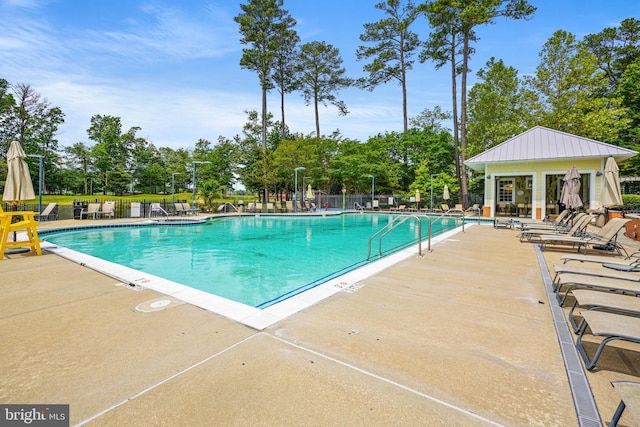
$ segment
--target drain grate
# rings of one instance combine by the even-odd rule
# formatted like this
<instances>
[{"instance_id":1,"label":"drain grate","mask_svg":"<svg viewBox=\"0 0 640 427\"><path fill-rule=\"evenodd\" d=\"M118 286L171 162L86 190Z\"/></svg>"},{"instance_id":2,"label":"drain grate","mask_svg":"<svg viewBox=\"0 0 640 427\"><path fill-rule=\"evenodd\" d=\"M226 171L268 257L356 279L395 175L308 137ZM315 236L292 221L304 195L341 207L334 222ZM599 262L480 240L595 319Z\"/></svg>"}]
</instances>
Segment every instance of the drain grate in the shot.
<instances>
[{"instance_id":1,"label":"drain grate","mask_svg":"<svg viewBox=\"0 0 640 427\"><path fill-rule=\"evenodd\" d=\"M572 393L577 416L580 427L602 427L601 419L586 375L574 344L573 337L566 320L562 308L558 303L553 288L552 280L540 247L537 243L535 248L553 320L564 361L570 388Z\"/></svg>"}]
</instances>

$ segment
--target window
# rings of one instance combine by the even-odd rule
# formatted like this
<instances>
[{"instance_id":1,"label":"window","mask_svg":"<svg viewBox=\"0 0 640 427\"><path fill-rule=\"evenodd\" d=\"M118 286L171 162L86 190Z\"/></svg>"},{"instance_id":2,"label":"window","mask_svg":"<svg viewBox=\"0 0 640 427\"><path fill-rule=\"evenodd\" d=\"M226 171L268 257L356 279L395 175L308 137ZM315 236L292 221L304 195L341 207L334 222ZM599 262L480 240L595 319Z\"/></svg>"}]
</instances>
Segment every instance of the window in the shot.
<instances>
[{"instance_id":1,"label":"window","mask_svg":"<svg viewBox=\"0 0 640 427\"><path fill-rule=\"evenodd\" d=\"M507 179L500 179L498 182L498 203L513 203L514 197L513 193L514 189L514 179L511 178Z\"/></svg>"}]
</instances>

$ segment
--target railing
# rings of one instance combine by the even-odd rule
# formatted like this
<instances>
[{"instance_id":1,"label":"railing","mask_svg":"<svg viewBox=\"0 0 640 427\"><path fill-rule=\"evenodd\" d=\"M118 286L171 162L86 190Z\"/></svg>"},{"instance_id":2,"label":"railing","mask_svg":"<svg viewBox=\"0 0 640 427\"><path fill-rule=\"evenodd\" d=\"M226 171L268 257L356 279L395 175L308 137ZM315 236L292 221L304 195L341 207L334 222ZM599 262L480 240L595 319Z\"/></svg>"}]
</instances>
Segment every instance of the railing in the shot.
<instances>
[{"instance_id":1,"label":"railing","mask_svg":"<svg viewBox=\"0 0 640 427\"><path fill-rule=\"evenodd\" d=\"M240 212L238 208L233 204L228 202L224 202L226 203L222 204L218 207L217 212L223 212L221 211L228 212L229 212L229 208L231 208L236 211L236 213L240 214Z\"/></svg>"},{"instance_id":2,"label":"railing","mask_svg":"<svg viewBox=\"0 0 640 427\"><path fill-rule=\"evenodd\" d=\"M369 261L371 257L371 246L374 239L380 235L379 240L379 255L382 255L382 238L389 233L406 221L413 218L417 221L418 229L418 236L419 256L422 256L422 244L421 223L420 218L416 215L403 215L395 218L384 227L375 233L371 236L368 242L368 252L367 261Z\"/></svg>"}]
</instances>

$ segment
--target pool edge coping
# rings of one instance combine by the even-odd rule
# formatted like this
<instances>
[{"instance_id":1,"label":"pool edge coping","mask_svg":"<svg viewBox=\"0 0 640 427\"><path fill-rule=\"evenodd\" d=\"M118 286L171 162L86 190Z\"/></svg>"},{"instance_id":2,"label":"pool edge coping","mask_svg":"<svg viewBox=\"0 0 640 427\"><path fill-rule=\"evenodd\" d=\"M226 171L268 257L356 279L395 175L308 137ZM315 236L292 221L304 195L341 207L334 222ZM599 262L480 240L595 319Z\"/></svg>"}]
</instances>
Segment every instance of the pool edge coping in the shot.
<instances>
[{"instance_id":1,"label":"pool edge coping","mask_svg":"<svg viewBox=\"0 0 640 427\"><path fill-rule=\"evenodd\" d=\"M352 292L358 288L358 282L378 273L391 266L418 253L418 244L413 245L399 251L355 269L267 307L260 309L209 293L147 273L54 244L43 240L41 244L42 249L113 278L133 289L149 289L164 294L258 330L262 330L341 291ZM462 231L464 227L460 226L431 238L431 244L437 244ZM466 227L474 225L468 223Z\"/></svg>"}]
</instances>

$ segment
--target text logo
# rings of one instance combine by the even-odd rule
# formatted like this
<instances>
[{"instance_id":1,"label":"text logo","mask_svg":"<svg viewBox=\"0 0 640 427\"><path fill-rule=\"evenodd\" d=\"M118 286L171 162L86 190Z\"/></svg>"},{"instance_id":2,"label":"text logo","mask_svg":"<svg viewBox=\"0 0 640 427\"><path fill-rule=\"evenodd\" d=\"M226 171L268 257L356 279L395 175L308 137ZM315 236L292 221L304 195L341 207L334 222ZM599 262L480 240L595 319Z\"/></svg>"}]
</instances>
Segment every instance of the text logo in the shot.
<instances>
[{"instance_id":1,"label":"text logo","mask_svg":"<svg viewBox=\"0 0 640 427\"><path fill-rule=\"evenodd\" d=\"M44 404L0 404L0 427L28 426L39 427L69 427L69 405L61 404L48 405Z\"/></svg>"}]
</instances>

